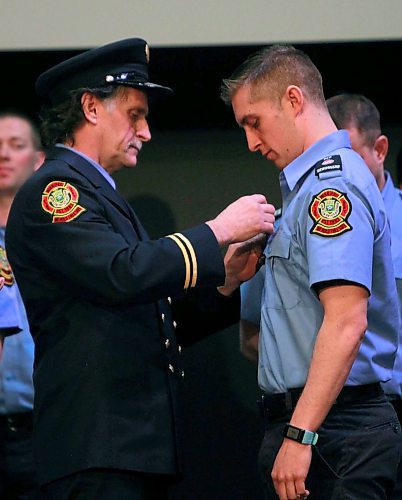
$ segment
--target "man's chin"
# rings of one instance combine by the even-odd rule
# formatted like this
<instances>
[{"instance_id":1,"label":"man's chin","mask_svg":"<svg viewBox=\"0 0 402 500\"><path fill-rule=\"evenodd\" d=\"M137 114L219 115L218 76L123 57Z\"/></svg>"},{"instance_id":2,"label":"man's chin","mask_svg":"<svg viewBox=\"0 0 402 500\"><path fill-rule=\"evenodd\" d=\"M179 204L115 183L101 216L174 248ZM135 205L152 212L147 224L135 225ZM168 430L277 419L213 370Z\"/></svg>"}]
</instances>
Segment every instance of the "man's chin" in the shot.
<instances>
[{"instance_id":1,"label":"man's chin","mask_svg":"<svg viewBox=\"0 0 402 500\"><path fill-rule=\"evenodd\" d=\"M123 168L132 168L136 167L137 163L138 163L138 159L137 155L127 155L124 160L123 166L125 167Z\"/></svg>"},{"instance_id":2,"label":"man's chin","mask_svg":"<svg viewBox=\"0 0 402 500\"><path fill-rule=\"evenodd\" d=\"M124 168L135 168L137 165L137 160L133 160L135 161L126 161L124 165L123 164Z\"/></svg>"}]
</instances>

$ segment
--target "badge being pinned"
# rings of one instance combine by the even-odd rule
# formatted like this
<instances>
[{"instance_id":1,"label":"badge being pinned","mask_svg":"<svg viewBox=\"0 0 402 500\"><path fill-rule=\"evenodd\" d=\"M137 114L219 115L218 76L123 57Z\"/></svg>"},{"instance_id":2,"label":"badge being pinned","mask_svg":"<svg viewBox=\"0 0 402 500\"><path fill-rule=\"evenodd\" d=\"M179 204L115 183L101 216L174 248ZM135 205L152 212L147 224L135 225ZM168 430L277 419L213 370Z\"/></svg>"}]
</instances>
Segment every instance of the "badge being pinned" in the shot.
<instances>
[{"instance_id":1,"label":"badge being pinned","mask_svg":"<svg viewBox=\"0 0 402 500\"><path fill-rule=\"evenodd\" d=\"M0 247L0 277L4 277L5 279L5 283L4 281L5 286L12 286L14 283L14 276L10 265L7 258L6 251L1 245Z\"/></svg>"},{"instance_id":2,"label":"badge being pinned","mask_svg":"<svg viewBox=\"0 0 402 500\"><path fill-rule=\"evenodd\" d=\"M69 183L61 181L51 181L46 187L42 195L42 206L43 210L53 215L52 223L60 223L72 221L83 212L87 210L78 204L79 197L78 190Z\"/></svg>"},{"instance_id":3,"label":"badge being pinned","mask_svg":"<svg viewBox=\"0 0 402 500\"><path fill-rule=\"evenodd\" d=\"M310 231L310 233L328 237L337 236L347 231L352 230L352 226L347 221L352 209L351 203L346 194L340 192L334 189L325 189L313 197L309 207L309 214L314 222L313 226Z\"/></svg>"}]
</instances>

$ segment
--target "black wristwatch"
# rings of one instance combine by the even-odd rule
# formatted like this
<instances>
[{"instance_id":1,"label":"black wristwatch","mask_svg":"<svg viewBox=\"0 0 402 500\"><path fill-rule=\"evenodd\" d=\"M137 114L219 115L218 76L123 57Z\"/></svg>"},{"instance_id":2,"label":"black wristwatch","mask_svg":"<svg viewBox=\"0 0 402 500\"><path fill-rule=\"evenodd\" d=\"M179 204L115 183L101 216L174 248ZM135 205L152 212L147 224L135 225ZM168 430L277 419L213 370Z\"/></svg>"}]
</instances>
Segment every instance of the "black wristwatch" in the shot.
<instances>
[{"instance_id":1,"label":"black wristwatch","mask_svg":"<svg viewBox=\"0 0 402 500\"><path fill-rule=\"evenodd\" d=\"M294 426L290 424L286 424L283 432L283 436L287 438L298 442L302 444L311 445L316 445L318 438L318 434L314 432L299 428Z\"/></svg>"}]
</instances>

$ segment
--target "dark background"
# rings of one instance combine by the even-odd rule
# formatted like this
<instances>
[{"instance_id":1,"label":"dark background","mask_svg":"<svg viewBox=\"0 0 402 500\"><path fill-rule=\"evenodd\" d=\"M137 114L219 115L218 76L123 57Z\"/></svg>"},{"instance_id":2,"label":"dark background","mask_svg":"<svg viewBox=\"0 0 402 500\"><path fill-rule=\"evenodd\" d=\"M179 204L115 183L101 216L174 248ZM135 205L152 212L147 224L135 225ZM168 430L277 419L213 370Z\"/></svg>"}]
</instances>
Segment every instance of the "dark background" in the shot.
<instances>
[{"instance_id":1,"label":"dark background","mask_svg":"<svg viewBox=\"0 0 402 500\"><path fill-rule=\"evenodd\" d=\"M151 48L150 80L170 86L175 90L175 96L159 106L158 114L151 117L153 126L161 130L227 127L234 127L232 116L218 98L221 79L230 75L237 65L261 46L190 47L180 48ZM328 43L299 44L295 45L308 53L323 75L325 96L329 97L337 92L344 91L363 93L374 101L380 109L385 124L401 123L400 76L400 69L402 58L402 41L381 41L377 42ZM0 52L1 88L0 107L16 106L33 114L37 113L39 106L34 92L33 83L39 74L51 66L80 52L71 50L65 51L20 51Z\"/></svg>"},{"instance_id":2,"label":"dark background","mask_svg":"<svg viewBox=\"0 0 402 500\"><path fill-rule=\"evenodd\" d=\"M267 167L267 162L249 155L229 109L219 100L219 89L222 78L228 76L246 57L261 46L151 48L151 81L171 86L175 91L174 97L151 108L150 121L154 139L142 154L138 172L123 172L116 176L119 188L134 207L152 237L157 237L182 229L182 224L195 224L210 217L232 200L245 192L262 191L279 204L276 170ZM171 500L257 500L262 497L256 465L256 457L263 429L255 404L258 393L255 367L239 353L238 331L236 326L199 343L182 354L186 373L183 386L184 420L184 480L172 489ZM402 57L402 41L300 44L296 46L308 53L323 75L325 96L329 97L342 91L363 93L374 101L380 110L384 126L399 129L402 124L400 68ZM62 51L0 52L0 108L18 108L36 118L40 107L34 92L34 82L39 73L80 51Z\"/></svg>"}]
</instances>

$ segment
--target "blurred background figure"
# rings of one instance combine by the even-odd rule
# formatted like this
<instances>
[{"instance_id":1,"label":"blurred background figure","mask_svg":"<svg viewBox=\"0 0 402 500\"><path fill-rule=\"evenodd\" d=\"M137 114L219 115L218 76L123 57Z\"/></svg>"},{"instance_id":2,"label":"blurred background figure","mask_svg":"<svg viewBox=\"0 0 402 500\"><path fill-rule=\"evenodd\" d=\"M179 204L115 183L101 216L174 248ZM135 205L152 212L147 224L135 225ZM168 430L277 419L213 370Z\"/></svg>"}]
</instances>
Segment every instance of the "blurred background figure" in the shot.
<instances>
[{"instance_id":1,"label":"blurred background figure","mask_svg":"<svg viewBox=\"0 0 402 500\"><path fill-rule=\"evenodd\" d=\"M6 254L4 240L5 228L13 199L18 190L25 181L42 163L44 159L39 136L34 124L27 116L15 111L0 111L0 275L4 281L4 288L1 292L0 301L0 337L4 339L3 350L0 362L0 498L5 500L18 499L38 499L38 487L36 482L31 445L33 394L32 376L34 348L28 325L24 307Z\"/></svg>"},{"instance_id":2,"label":"blurred background figure","mask_svg":"<svg viewBox=\"0 0 402 500\"><path fill-rule=\"evenodd\" d=\"M384 167L384 162L388 152L388 138L381 132L380 114L373 102L361 94L340 94L328 99L327 103L331 116L339 129L344 129L348 131L353 149L360 154L375 178L383 198L391 230L391 248L401 313L402 311L402 191L395 187L390 174ZM400 331L399 348L394 367L393 379L382 385L396 411L400 422L402 422L402 351L401 347L402 339L402 331ZM397 482L393 498L397 499L402 498L402 468L400 463ZM398 155L400 165L402 158L401 151Z\"/></svg>"},{"instance_id":3,"label":"blurred background figure","mask_svg":"<svg viewBox=\"0 0 402 500\"><path fill-rule=\"evenodd\" d=\"M396 161L396 172L397 184L400 190L401 188L402 190L402 148L400 148L397 154Z\"/></svg>"}]
</instances>

